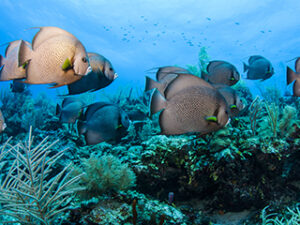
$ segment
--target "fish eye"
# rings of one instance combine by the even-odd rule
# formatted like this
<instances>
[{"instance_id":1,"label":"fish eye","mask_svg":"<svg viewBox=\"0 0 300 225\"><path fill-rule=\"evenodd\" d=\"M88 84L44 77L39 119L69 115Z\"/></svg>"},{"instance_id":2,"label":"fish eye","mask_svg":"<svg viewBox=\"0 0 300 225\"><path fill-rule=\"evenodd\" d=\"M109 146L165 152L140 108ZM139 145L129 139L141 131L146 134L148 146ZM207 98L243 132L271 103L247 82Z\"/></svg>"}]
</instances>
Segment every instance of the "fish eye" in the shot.
<instances>
[{"instance_id":1,"label":"fish eye","mask_svg":"<svg viewBox=\"0 0 300 225\"><path fill-rule=\"evenodd\" d=\"M85 64L87 62L87 58L85 57L83 57L82 60Z\"/></svg>"},{"instance_id":2,"label":"fish eye","mask_svg":"<svg viewBox=\"0 0 300 225\"><path fill-rule=\"evenodd\" d=\"M113 71L113 69L111 68L108 69L111 71Z\"/></svg>"}]
</instances>

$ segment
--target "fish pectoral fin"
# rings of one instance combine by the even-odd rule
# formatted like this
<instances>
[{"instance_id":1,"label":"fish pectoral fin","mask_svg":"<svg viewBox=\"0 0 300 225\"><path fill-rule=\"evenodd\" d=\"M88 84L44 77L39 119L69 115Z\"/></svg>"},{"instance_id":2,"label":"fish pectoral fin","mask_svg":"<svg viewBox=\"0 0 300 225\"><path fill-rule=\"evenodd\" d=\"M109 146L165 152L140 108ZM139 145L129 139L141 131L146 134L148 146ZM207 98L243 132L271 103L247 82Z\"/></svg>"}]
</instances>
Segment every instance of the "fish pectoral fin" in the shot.
<instances>
[{"instance_id":1,"label":"fish pectoral fin","mask_svg":"<svg viewBox=\"0 0 300 225\"><path fill-rule=\"evenodd\" d=\"M66 85L64 84L56 84L53 86L47 88L51 89L56 88Z\"/></svg>"},{"instance_id":2,"label":"fish pectoral fin","mask_svg":"<svg viewBox=\"0 0 300 225\"><path fill-rule=\"evenodd\" d=\"M24 69L27 67L28 63L28 61L26 62L25 62L20 66Z\"/></svg>"},{"instance_id":3,"label":"fish pectoral fin","mask_svg":"<svg viewBox=\"0 0 300 225\"><path fill-rule=\"evenodd\" d=\"M207 116L206 115L205 120L209 122L213 122L218 123L218 120L216 116Z\"/></svg>"},{"instance_id":4,"label":"fish pectoral fin","mask_svg":"<svg viewBox=\"0 0 300 225\"><path fill-rule=\"evenodd\" d=\"M68 57L63 64L62 67L63 70L67 70L72 68L72 64L70 59Z\"/></svg>"},{"instance_id":5,"label":"fish pectoral fin","mask_svg":"<svg viewBox=\"0 0 300 225\"><path fill-rule=\"evenodd\" d=\"M123 126L124 125L120 124L116 126L116 129L122 128Z\"/></svg>"},{"instance_id":6,"label":"fish pectoral fin","mask_svg":"<svg viewBox=\"0 0 300 225\"><path fill-rule=\"evenodd\" d=\"M231 106L230 104L230 109L236 109L238 107L234 104L232 104Z\"/></svg>"}]
</instances>

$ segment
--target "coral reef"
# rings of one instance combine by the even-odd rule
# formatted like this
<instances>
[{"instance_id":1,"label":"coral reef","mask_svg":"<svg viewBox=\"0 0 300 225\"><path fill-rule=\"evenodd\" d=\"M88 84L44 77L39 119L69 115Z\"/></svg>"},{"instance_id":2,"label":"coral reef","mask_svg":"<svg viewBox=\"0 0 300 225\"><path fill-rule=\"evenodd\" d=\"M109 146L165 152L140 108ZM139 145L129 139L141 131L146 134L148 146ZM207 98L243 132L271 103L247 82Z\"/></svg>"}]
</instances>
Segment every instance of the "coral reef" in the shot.
<instances>
[{"instance_id":1,"label":"coral reef","mask_svg":"<svg viewBox=\"0 0 300 225\"><path fill-rule=\"evenodd\" d=\"M9 221L1 222L8 223L37 224L50 225L67 209L73 193L79 190L78 188L69 188L80 179L80 175L71 178L72 169L70 170L71 164L67 165L63 170L52 176L53 164L63 155L65 150L51 156L50 150L57 142L49 144L46 138L39 143L36 147L32 147L33 138L30 130L28 140L24 144L20 143L11 147L8 142L2 147L1 154L2 161L5 153L14 159L7 159L6 163L8 164L10 169L2 179L0 191L0 202L2 206L0 210L0 214L11 217ZM9 147L9 149L4 148Z\"/></svg>"},{"instance_id":2,"label":"coral reef","mask_svg":"<svg viewBox=\"0 0 300 225\"><path fill-rule=\"evenodd\" d=\"M117 192L126 190L134 186L136 178L133 172L126 163L122 163L118 158L112 155L106 155L100 156L93 154L87 159L83 159L82 168L78 167L79 166L75 167L74 173L77 177L78 174L83 174L80 179L79 186L83 188L83 190L77 193L83 198L88 198L97 197L107 192Z\"/></svg>"}]
</instances>

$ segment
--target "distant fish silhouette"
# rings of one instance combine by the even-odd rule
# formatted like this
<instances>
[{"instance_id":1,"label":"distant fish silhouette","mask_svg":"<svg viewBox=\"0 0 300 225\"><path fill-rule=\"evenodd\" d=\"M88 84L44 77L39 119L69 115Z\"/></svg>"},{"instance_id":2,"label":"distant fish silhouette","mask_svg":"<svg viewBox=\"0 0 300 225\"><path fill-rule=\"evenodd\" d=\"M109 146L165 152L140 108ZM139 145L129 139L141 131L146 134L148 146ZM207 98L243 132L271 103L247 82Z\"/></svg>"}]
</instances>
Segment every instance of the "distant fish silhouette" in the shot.
<instances>
[{"instance_id":1,"label":"distant fish silhouette","mask_svg":"<svg viewBox=\"0 0 300 225\"><path fill-rule=\"evenodd\" d=\"M207 73L203 71L202 72L202 78L207 81L213 84L223 84L231 86L237 83L240 79L240 75L238 71L235 66L228 62L219 60L213 60L215 61L210 61L206 69Z\"/></svg>"},{"instance_id":2,"label":"distant fish silhouette","mask_svg":"<svg viewBox=\"0 0 300 225\"><path fill-rule=\"evenodd\" d=\"M246 65L244 62L244 72L248 71L247 72L247 79L253 80L257 80L260 79L263 81L270 78L274 73L274 69L270 61L263 57L263 56L258 55L254 55L250 57L248 61L249 65Z\"/></svg>"}]
</instances>

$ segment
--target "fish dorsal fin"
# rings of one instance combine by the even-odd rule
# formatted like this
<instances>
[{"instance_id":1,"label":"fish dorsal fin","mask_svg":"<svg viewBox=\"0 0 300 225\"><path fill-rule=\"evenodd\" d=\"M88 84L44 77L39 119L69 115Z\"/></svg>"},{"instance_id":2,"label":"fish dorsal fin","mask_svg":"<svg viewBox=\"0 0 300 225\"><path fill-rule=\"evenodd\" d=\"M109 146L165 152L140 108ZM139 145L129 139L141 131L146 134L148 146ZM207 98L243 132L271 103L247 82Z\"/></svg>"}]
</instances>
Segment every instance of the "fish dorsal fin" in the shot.
<instances>
[{"instance_id":1,"label":"fish dorsal fin","mask_svg":"<svg viewBox=\"0 0 300 225\"><path fill-rule=\"evenodd\" d=\"M13 41L9 43L8 44L8 45L5 51L5 56L7 59L7 57L10 53L10 52L14 50L14 49L19 47L21 43L21 40L15 40L17 41Z\"/></svg>"},{"instance_id":2,"label":"fish dorsal fin","mask_svg":"<svg viewBox=\"0 0 300 225\"><path fill-rule=\"evenodd\" d=\"M295 62L295 68L297 73L300 73L300 58L299 56Z\"/></svg>"},{"instance_id":3,"label":"fish dorsal fin","mask_svg":"<svg viewBox=\"0 0 300 225\"><path fill-rule=\"evenodd\" d=\"M250 56L248 60L249 65L253 63L255 61L259 59L263 59L265 58L259 55L252 55L254 56Z\"/></svg>"},{"instance_id":4,"label":"fish dorsal fin","mask_svg":"<svg viewBox=\"0 0 300 225\"><path fill-rule=\"evenodd\" d=\"M60 28L56 27L35 27L30 29L39 29L39 30L35 35L32 41L32 49L35 50L44 42L50 39L51 38L61 35L62 35L74 38L76 39L76 37L70 33Z\"/></svg>"},{"instance_id":5,"label":"fish dorsal fin","mask_svg":"<svg viewBox=\"0 0 300 225\"><path fill-rule=\"evenodd\" d=\"M174 66L166 66L164 67L160 67L157 72L156 75L156 79L157 81L161 81L161 80L165 79L165 77L170 75L174 76L174 74L184 73L188 73L188 70L185 69L180 67Z\"/></svg>"},{"instance_id":6,"label":"fish dorsal fin","mask_svg":"<svg viewBox=\"0 0 300 225\"><path fill-rule=\"evenodd\" d=\"M76 97L66 97L68 98L64 98L62 102L62 107L64 107L71 103L78 101L82 101L78 98Z\"/></svg>"},{"instance_id":7,"label":"fish dorsal fin","mask_svg":"<svg viewBox=\"0 0 300 225\"><path fill-rule=\"evenodd\" d=\"M113 106L114 104L107 102L98 102L94 103L88 106L84 117L86 121L90 119L95 112L102 108L106 106Z\"/></svg>"},{"instance_id":8,"label":"fish dorsal fin","mask_svg":"<svg viewBox=\"0 0 300 225\"><path fill-rule=\"evenodd\" d=\"M210 84L201 78L191 74L178 74L178 75L174 80L170 82L166 89L164 93L165 98L169 100L171 98L175 95L182 90L187 88L190 87L200 86L204 87L213 88L214 90L214 87Z\"/></svg>"},{"instance_id":9,"label":"fish dorsal fin","mask_svg":"<svg viewBox=\"0 0 300 225\"><path fill-rule=\"evenodd\" d=\"M209 64L208 64L206 69L208 73L209 73L216 67L225 63L227 62L219 60L213 60L215 61L210 61Z\"/></svg>"},{"instance_id":10,"label":"fish dorsal fin","mask_svg":"<svg viewBox=\"0 0 300 225\"><path fill-rule=\"evenodd\" d=\"M29 42L26 42L22 40L21 39L20 44L18 51L18 64L19 68L21 66L25 68L32 56L32 50L29 43L29 46L27 43Z\"/></svg>"},{"instance_id":11,"label":"fish dorsal fin","mask_svg":"<svg viewBox=\"0 0 300 225\"><path fill-rule=\"evenodd\" d=\"M109 61L103 56L99 54L95 53L88 53L88 55L92 69L95 72L99 72L104 73L105 66L105 62Z\"/></svg>"}]
</instances>

